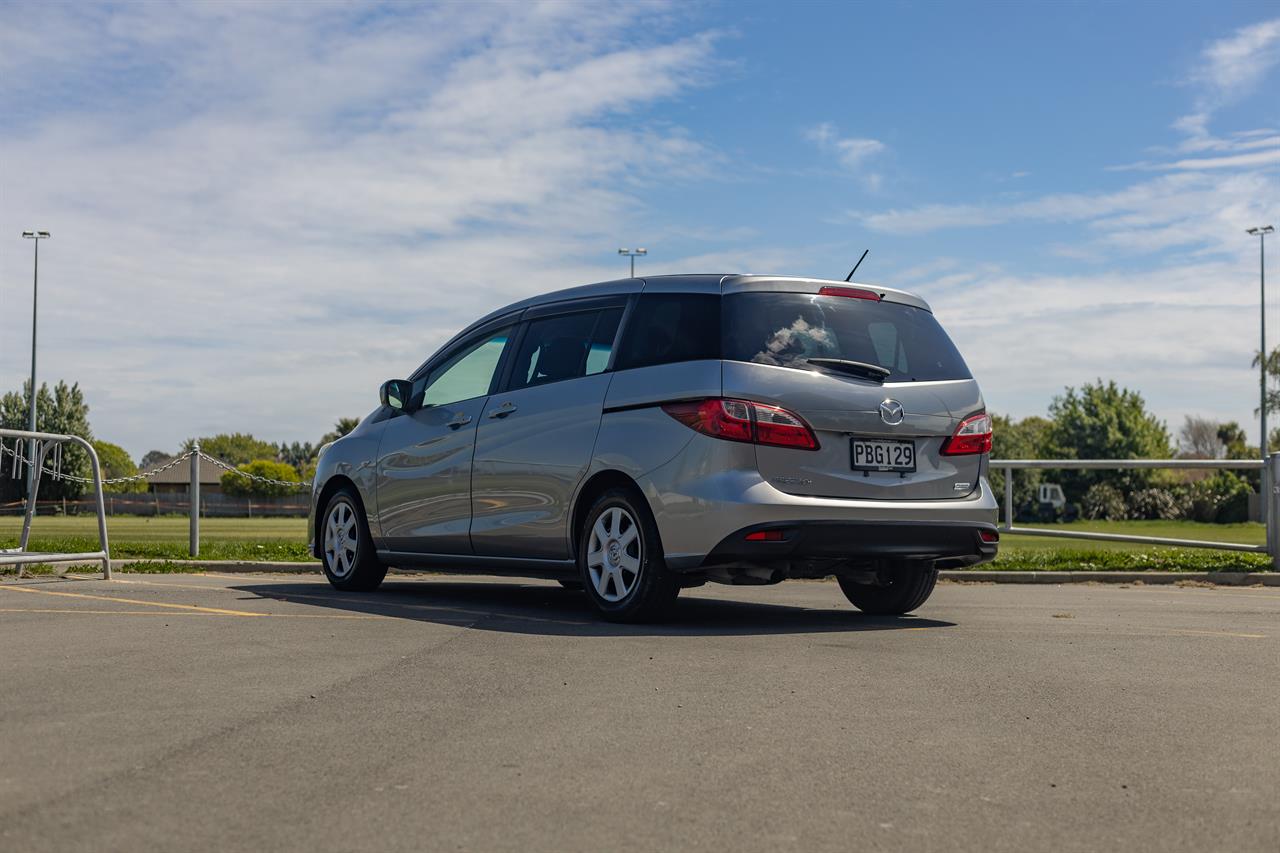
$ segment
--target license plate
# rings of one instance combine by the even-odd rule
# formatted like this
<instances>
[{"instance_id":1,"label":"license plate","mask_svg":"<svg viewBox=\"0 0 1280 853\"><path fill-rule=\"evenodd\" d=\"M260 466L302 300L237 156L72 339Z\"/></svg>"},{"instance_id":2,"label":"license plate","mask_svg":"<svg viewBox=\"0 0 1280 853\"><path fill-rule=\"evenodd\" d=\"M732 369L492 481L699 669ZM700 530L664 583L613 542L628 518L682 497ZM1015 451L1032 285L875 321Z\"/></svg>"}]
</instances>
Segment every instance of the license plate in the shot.
<instances>
[{"instance_id":1,"label":"license plate","mask_svg":"<svg viewBox=\"0 0 1280 853\"><path fill-rule=\"evenodd\" d=\"M916 470L915 446L913 441L851 438L851 466L853 470L876 471L912 472Z\"/></svg>"}]
</instances>

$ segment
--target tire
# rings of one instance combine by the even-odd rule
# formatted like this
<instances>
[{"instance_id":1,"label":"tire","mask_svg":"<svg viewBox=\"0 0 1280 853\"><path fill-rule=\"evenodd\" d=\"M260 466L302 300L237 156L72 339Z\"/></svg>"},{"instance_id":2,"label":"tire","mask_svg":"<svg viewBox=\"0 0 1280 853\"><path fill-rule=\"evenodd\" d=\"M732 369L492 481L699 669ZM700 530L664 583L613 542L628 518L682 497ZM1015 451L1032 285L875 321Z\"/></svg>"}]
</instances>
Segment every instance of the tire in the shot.
<instances>
[{"instance_id":1,"label":"tire","mask_svg":"<svg viewBox=\"0 0 1280 853\"><path fill-rule=\"evenodd\" d=\"M355 494L348 487L337 491L328 502L317 530L321 559L326 577L333 587L346 591L370 591L376 589L385 577L386 567L378 560L361 504Z\"/></svg>"},{"instance_id":2,"label":"tire","mask_svg":"<svg viewBox=\"0 0 1280 853\"><path fill-rule=\"evenodd\" d=\"M893 575L888 586L877 586L855 583L851 578L837 577L842 592L853 605L865 613L881 615L903 615L921 606L931 595L937 580L937 571L931 568L910 568Z\"/></svg>"},{"instance_id":3,"label":"tire","mask_svg":"<svg viewBox=\"0 0 1280 853\"><path fill-rule=\"evenodd\" d=\"M588 513L578 538L577 557L583 587L593 605L605 619L617 622L640 622L659 621L670 616L680 589L679 578L666 568L658 530L646 503L630 489L614 488L605 492L596 499Z\"/></svg>"}]
</instances>

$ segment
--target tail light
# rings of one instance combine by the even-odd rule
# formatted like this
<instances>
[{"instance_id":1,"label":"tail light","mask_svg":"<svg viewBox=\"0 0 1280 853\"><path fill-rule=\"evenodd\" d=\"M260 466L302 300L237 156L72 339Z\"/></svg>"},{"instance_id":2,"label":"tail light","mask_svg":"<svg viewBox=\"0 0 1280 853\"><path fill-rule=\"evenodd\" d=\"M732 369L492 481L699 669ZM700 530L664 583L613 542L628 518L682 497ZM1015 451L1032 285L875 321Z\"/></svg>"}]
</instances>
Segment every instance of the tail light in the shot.
<instances>
[{"instance_id":1,"label":"tail light","mask_svg":"<svg viewBox=\"0 0 1280 853\"><path fill-rule=\"evenodd\" d=\"M781 408L742 400L713 398L702 400L665 404L662 408L669 415L694 430L706 435L727 440L816 451L819 447L816 436L805 421L793 413Z\"/></svg>"},{"instance_id":2,"label":"tail light","mask_svg":"<svg viewBox=\"0 0 1280 853\"><path fill-rule=\"evenodd\" d=\"M958 427L954 435L945 442L941 450L942 455L952 456L990 453L992 446L992 422L989 414L981 413L965 419Z\"/></svg>"}]
</instances>

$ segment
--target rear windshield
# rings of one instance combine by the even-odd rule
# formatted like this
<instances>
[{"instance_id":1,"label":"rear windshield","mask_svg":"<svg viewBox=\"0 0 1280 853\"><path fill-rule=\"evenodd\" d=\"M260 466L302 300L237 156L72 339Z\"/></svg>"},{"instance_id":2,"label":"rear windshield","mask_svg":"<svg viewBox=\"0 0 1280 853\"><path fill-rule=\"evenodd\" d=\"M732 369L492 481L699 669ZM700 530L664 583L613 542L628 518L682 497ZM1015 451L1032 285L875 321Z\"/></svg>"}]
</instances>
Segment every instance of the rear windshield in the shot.
<instances>
[{"instance_id":1,"label":"rear windshield","mask_svg":"<svg viewBox=\"0 0 1280 853\"><path fill-rule=\"evenodd\" d=\"M876 364L891 371L886 382L971 379L971 374L952 342L929 311L908 305L839 296L773 292L749 292L725 295L722 307L722 346L724 359L806 369L806 358L833 358Z\"/></svg>"}]
</instances>

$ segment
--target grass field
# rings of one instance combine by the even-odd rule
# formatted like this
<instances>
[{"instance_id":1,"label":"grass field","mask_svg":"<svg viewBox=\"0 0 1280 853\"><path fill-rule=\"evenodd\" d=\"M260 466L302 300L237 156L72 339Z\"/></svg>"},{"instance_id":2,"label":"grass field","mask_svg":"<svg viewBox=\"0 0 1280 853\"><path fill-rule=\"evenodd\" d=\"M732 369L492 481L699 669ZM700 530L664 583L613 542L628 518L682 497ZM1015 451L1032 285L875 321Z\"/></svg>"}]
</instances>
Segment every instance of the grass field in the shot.
<instances>
[{"instance_id":1,"label":"grass field","mask_svg":"<svg viewBox=\"0 0 1280 853\"><path fill-rule=\"evenodd\" d=\"M1270 569L1270 560L1263 554L1163 547L1111 542L1078 542L1040 537L1005 535L1002 540L1000 556L992 568L1008 570L1076 570L1256 571ZM305 561L313 558L306 551L306 522L299 518L210 518L201 520L201 558L211 559ZM184 517L150 518L118 516L107 519L113 558L186 559L189 521ZM1177 521L1133 521L1125 522L1077 522L1057 526L1066 531L1088 530L1154 536L1256 544L1265 543L1265 526L1254 523L1219 525ZM96 519L88 516L36 518L31 550L82 551L96 549ZM21 527L20 517L0 517L0 547L16 546Z\"/></svg>"}]
</instances>

